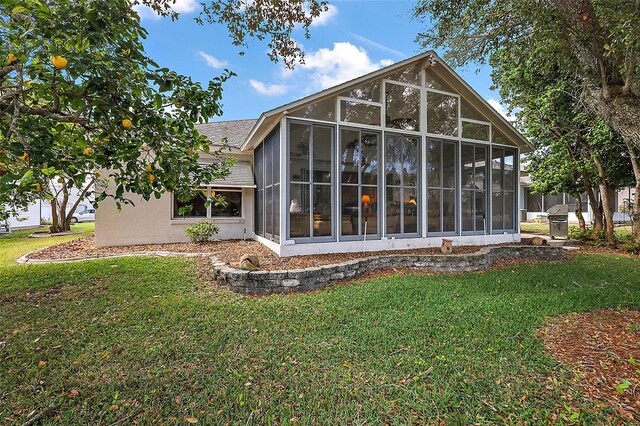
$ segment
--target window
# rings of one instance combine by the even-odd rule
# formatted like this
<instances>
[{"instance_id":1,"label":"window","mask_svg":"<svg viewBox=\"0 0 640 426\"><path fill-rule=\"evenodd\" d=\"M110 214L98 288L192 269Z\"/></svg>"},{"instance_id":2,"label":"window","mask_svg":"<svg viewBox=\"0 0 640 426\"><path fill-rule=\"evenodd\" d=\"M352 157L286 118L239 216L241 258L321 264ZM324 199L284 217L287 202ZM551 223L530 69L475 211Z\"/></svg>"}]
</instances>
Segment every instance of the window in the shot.
<instances>
[{"instance_id":1,"label":"window","mask_svg":"<svg viewBox=\"0 0 640 426\"><path fill-rule=\"evenodd\" d=\"M487 148L482 146L463 144L461 148L462 180L461 186L462 188L462 209L461 213L462 217L462 229L463 233L483 233L485 230L486 194L487 152Z\"/></svg>"},{"instance_id":2,"label":"window","mask_svg":"<svg viewBox=\"0 0 640 426\"><path fill-rule=\"evenodd\" d=\"M254 209L255 209L255 234L275 241L279 241L280 220L280 206L279 202L280 184L280 130L277 126L254 151L254 177L256 185Z\"/></svg>"},{"instance_id":3,"label":"window","mask_svg":"<svg viewBox=\"0 0 640 426\"><path fill-rule=\"evenodd\" d=\"M218 203L213 203L211 206L211 217L242 217L242 190L218 189L212 187L212 195L222 198L226 203L226 207Z\"/></svg>"},{"instance_id":4,"label":"window","mask_svg":"<svg viewBox=\"0 0 640 426\"><path fill-rule=\"evenodd\" d=\"M456 231L456 203L457 143L428 139L427 144L427 198L428 206L427 229L429 233L452 233Z\"/></svg>"},{"instance_id":5,"label":"window","mask_svg":"<svg viewBox=\"0 0 640 426\"><path fill-rule=\"evenodd\" d=\"M385 123L386 127L390 128L413 131L419 131L420 113L420 90L415 88L395 84L387 82L385 86L386 118Z\"/></svg>"},{"instance_id":6,"label":"window","mask_svg":"<svg viewBox=\"0 0 640 426\"><path fill-rule=\"evenodd\" d=\"M362 124L366 125L377 126L381 126L381 106L347 100L341 100L340 104L341 114L341 121L345 122Z\"/></svg>"},{"instance_id":7,"label":"window","mask_svg":"<svg viewBox=\"0 0 640 426\"><path fill-rule=\"evenodd\" d=\"M481 123L472 122L462 119L462 138L490 142L490 128L489 124L485 124Z\"/></svg>"},{"instance_id":8,"label":"window","mask_svg":"<svg viewBox=\"0 0 640 426\"><path fill-rule=\"evenodd\" d=\"M385 147L385 174L386 196L386 234L418 234L418 194L417 187L418 183L419 145L419 138L387 133Z\"/></svg>"},{"instance_id":9,"label":"window","mask_svg":"<svg viewBox=\"0 0 640 426\"><path fill-rule=\"evenodd\" d=\"M419 64L414 66L406 68L402 70L394 72L386 77L388 79L404 83L416 85L421 85L420 78L421 65Z\"/></svg>"},{"instance_id":10,"label":"window","mask_svg":"<svg viewBox=\"0 0 640 426\"><path fill-rule=\"evenodd\" d=\"M515 229L515 184L517 162L515 157L516 151L512 149L496 148L495 146L492 151L492 229L495 231L510 231Z\"/></svg>"},{"instance_id":11,"label":"window","mask_svg":"<svg viewBox=\"0 0 640 426\"><path fill-rule=\"evenodd\" d=\"M333 233L332 207L333 155L333 127L292 122L289 125L289 181L289 236L293 238L332 237Z\"/></svg>"},{"instance_id":12,"label":"window","mask_svg":"<svg viewBox=\"0 0 640 426\"><path fill-rule=\"evenodd\" d=\"M361 85L348 90L348 91L341 93L340 96L348 98L361 100L379 103L381 102L381 82L378 80L372 82Z\"/></svg>"},{"instance_id":13,"label":"window","mask_svg":"<svg viewBox=\"0 0 640 426\"><path fill-rule=\"evenodd\" d=\"M361 130L342 128L340 135L340 208L341 212L340 227L341 236L353 239L360 239L363 235L372 236L378 236L379 223L378 218L379 205L378 184L380 150L378 133Z\"/></svg>"},{"instance_id":14,"label":"window","mask_svg":"<svg viewBox=\"0 0 640 426\"><path fill-rule=\"evenodd\" d=\"M179 200L177 196L174 195L174 203L173 218L207 218L207 211L206 202L207 198L206 189L203 188L199 193L187 200Z\"/></svg>"},{"instance_id":15,"label":"window","mask_svg":"<svg viewBox=\"0 0 640 426\"><path fill-rule=\"evenodd\" d=\"M335 121L336 117L335 111L336 107L336 97L331 97L331 98L319 101L289 113L290 116L296 117L327 121Z\"/></svg>"},{"instance_id":16,"label":"window","mask_svg":"<svg viewBox=\"0 0 640 426\"><path fill-rule=\"evenodd\" d=\"M237 217L242 217L242 189L214 188L202 188L197 195L186 201L181 201L174 195L174 209L173 218L218 218L223 217L230 218ZM207 207L206 203L208 194L224 199L226 206L221 203L212 203Z\"/></svg>"},{"instance_id":17,"label":"window","mask_svg":"<svg viewBox=\"0 0 640 426\"><path fill-rule=\"evenodd\" d=\"M427 93L427 132L433 134L458 137L458 97L429 91Z\"/></svg>"},{"instance_id":18,"label":"window","mask_svg":"<svg viewBox=\"0 0 640 426\"><path fill-rule=\"evenodd\" d=\"M456 91L449 85L438 75L428 67L425 71L425 86L432 89L439 90L452 93L456 93Z\"/></svg>"}]
</instances>

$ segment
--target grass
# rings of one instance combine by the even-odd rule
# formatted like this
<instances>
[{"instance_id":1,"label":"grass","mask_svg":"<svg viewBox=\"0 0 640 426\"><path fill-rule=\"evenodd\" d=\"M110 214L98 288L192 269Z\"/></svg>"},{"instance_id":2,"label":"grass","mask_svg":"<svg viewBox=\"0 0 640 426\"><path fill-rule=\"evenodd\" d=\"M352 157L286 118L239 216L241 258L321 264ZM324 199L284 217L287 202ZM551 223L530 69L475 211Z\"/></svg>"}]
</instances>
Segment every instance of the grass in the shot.
<instances>
[{"instance_id":1,"label":"grass","mask_svg":"<svg viewBox=\"0 0 640 426\"><path fill-rule=\"evenodd\" d=\"M402 276L372 279L302 295L253 298L210 288L199 283L191 260L174 258L124 258L58 265L16 265L13 260L23 253L54 241L29 239L17 234L0 240L0 417L8 424L24 423L29 412L57 404L59 410L44 419L43 424L109 424L137 419L140 424L185 424L190 415L203 424L400 424L445 422L449 424L520 423L542 424L578 416L583 423L621 422L609 408L584 399L576 388L574 375L548 358L535 334L547 317L575 311L640 307L639 261L631 257L583 254L563 263L516 267L473 274Z\"/></svg>"}]
</instances>

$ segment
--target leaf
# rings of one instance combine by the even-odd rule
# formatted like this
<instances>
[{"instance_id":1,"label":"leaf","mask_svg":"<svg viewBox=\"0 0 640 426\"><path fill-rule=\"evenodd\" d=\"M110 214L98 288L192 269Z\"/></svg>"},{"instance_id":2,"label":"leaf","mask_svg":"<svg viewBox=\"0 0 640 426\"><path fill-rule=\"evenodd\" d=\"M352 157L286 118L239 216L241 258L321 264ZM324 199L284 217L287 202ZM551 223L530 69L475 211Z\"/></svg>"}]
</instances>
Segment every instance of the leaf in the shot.
<instances>
[{"instance_id":1,"label":"leaf","mask_svg":"<svg viewBox=\"0 0 640 426\"><path fill-rule=\"evenodd\" d=\"M44 360L40 360L38 363L38 367L44 367L47 363L48 362Z\"/></svg>"},{"instance_id":2,"label":"leaf","mask_svg":"<svg viewBox=\"0 0 640 426\"><path fill-rule=\"evenodd\" d=\"M79 395L78 394L79 392L75 389L74 389L70 391L68 395L69 398L74 398Z\"/></svg>"},{"instance_id":3,"label":"leaf","mask_svg":"<svg viewBox=\"0 0 640 426\"><path fill-rule=\"evenodd\" d=\"M625 379L622 383L618 384L615 388L617 392L621 395L623 394L625 390L629 388L631 386L631 382Z\"/></svg>"},{"instance_id":4,"label":"leaf","mask_svg":"<svg viewBox=\"0 0 640 426\"><path fill-rule=\"evenodd\" d=\"M191 424L194 424L198 422L197 418L196 418L192 416L189 416L185 418L186 421Z\"/></svg>"}]
</instances>

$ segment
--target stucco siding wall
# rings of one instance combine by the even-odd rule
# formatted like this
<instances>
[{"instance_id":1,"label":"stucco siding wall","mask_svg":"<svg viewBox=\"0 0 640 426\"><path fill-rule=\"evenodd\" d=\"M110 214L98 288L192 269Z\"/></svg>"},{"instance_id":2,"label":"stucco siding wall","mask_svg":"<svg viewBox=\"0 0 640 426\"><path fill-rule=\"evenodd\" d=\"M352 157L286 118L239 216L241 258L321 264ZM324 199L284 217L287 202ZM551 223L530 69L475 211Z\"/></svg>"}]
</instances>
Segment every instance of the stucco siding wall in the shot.
<instances>
[{"instance_id":1,"label":"stucco siding wall","mask_svg":"<svg viewBox=\"0 0 640 426\"><path fill-rule=\"evenodd\" d=\"M100 247L107 246L171 243L189 241L184 232L185 228L204 219L172 219L172 194L165 194L159 199L153 199L146 201L137 196L129 196L136 206L126 205L119 211L113 200L109 199L101 202L96 212L95 237L95 244ZM246 229L246 238L251 238L253 233L253 189L244 188L242 198L242 218L230 218L208 219L220 227L220 233L215 237L221 239L242 239Z\"/></svg>"}]
</instances>

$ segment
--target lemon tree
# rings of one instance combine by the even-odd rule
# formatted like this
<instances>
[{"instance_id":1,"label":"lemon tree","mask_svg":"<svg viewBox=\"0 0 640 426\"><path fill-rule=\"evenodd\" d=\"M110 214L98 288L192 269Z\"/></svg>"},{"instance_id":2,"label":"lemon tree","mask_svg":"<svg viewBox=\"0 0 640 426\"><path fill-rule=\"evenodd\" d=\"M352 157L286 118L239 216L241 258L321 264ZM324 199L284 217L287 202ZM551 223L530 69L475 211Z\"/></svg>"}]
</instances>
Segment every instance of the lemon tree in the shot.
<instances>
[{"instance_id":1,"label":"lemon tree","mask_svg":"<svg viewBox=\"0 0 640 426\"><path fill-rule=\"evenodd\" d=\"M3 51L0 55L0 216L7 216L35 198L52 199L53 232L68 230L75 207L68 205L69 194L92 195L97 203L112 196L119 205L130 202L128 194L138 194L147 199L169 191L185 196L199 185L226 176L230 163L222 160L221 151L210 152L208 141L195 130L194 125L221 114L222 84L234 74L227 70L204 85L169 69L158 66L145 52L142 42L147 33L132 5L142 3L165 15L171 14L172 0L60 0L53 2L38 0L4 0L0 5L0 38ZM297 23L308 29L311 19L320 13L322 3L293 0L278 8L272 7L278 0L258 0L236 9L236 3L216 2L204 3L198 21L226 25L235 45L246 46L246 37L268 39L272 59L282 58L288 66L301 52L288 36ZM197 162L200 152L209 153L220 160L205 168Z\"/></svg>"}]
</instances>

